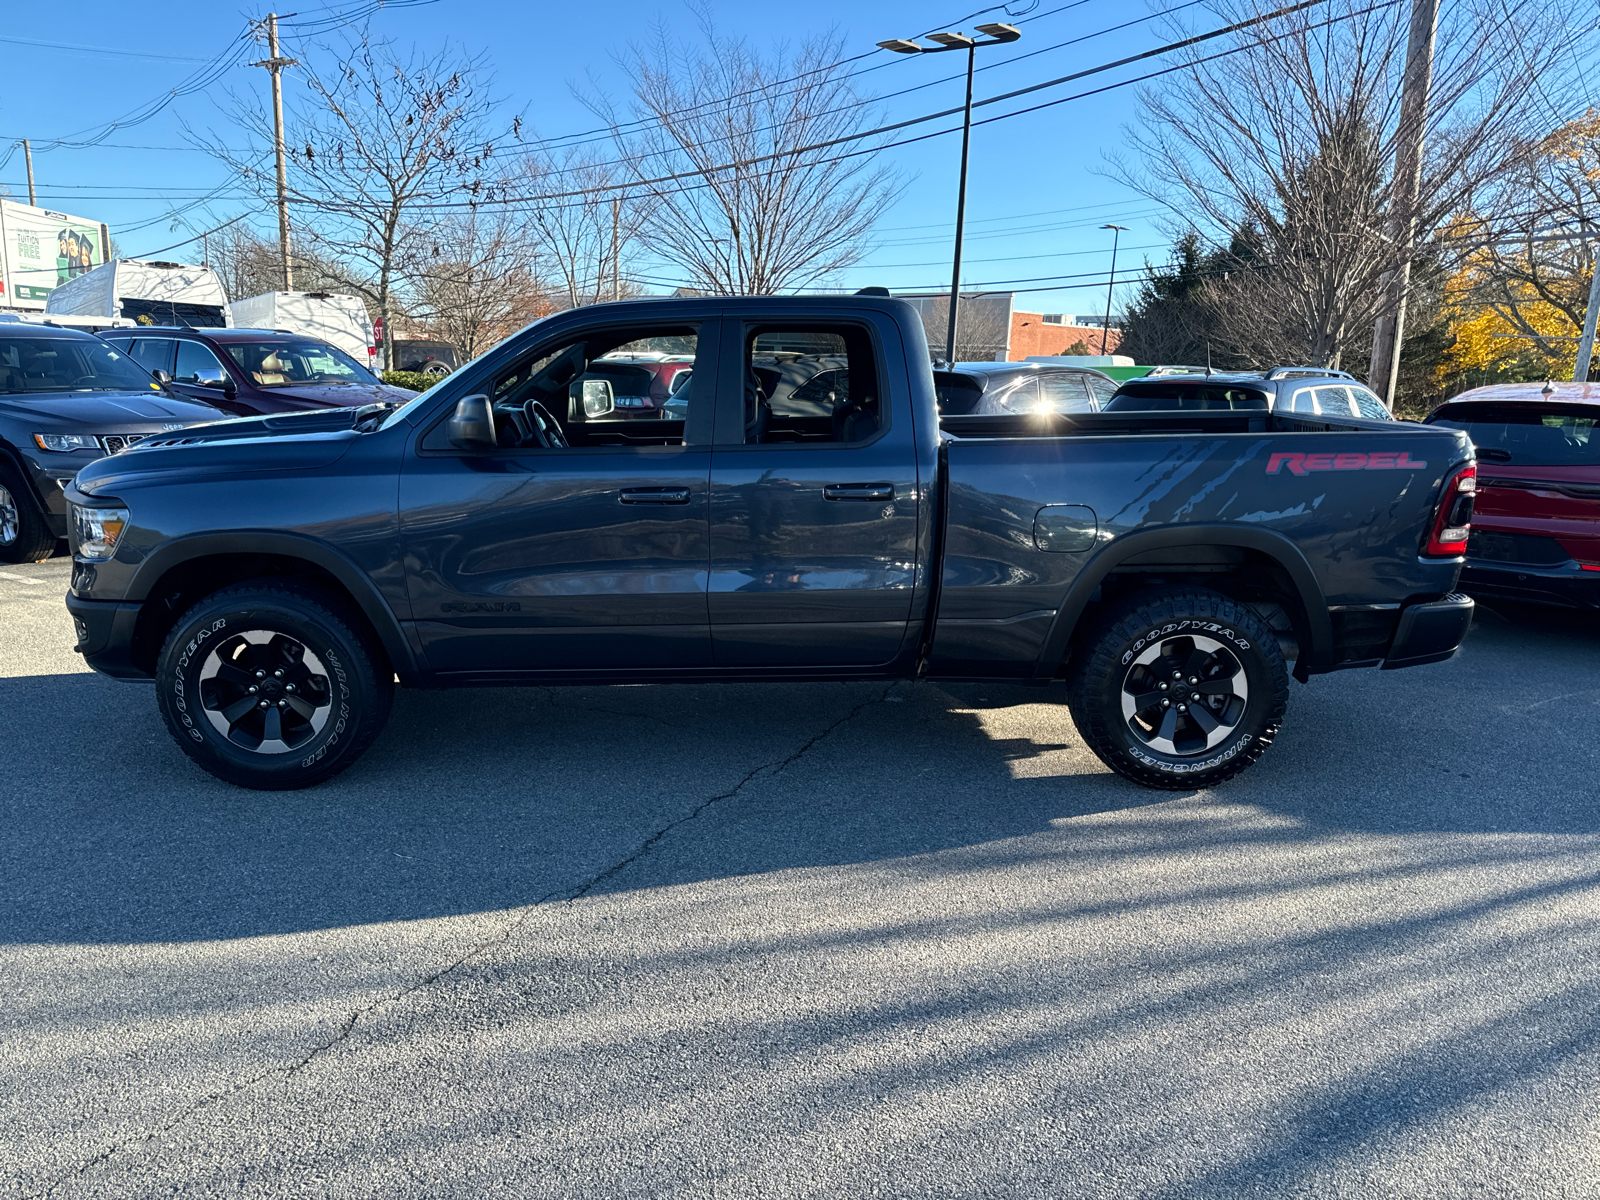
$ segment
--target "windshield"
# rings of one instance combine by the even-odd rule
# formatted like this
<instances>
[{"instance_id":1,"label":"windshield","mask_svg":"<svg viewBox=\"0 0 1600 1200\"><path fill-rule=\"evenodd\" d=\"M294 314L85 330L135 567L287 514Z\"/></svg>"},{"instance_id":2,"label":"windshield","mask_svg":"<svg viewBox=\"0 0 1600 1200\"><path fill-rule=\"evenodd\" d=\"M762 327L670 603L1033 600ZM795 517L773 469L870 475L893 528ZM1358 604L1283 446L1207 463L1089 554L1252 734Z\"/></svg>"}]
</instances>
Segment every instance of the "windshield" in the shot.
<instances>
[{"instance_id":1,"label":"windshield","mask_svg":"<svg viewBox=\"0 0 1600 1200\"><path fill-rule=\"evenodd\" d=\"M226 341L220 343L235 363L257 386L265 388L336 384L371 384L379 382L373 374L342 351L327 343L313 340L280 338L255 341Z\"/></svg>"},{"instance_id":2,"label":"windshield","mask_svg":"<svg viewBox=\"0 0 1600 1200\"><path fill-rule=\"evenodd\" d=\"M0 393L18 394L91 390L161 390L149 374L125 354L96 338L46 337L0 334Z\"/></svg>"},{"instance_id":3,"label":"windshield","mask_svg":"<svg viewBox=\"0 0 1600 1200\"><path fill-rule=\"evenodd\" d=\"M1503 407L1484 403L1470 403L1443 409L1431 419L1430 423L1466 431L1476 448L1478 457L1487 462L1537 466L1600 465L1600 437L1595 436L1597 415L1593 406L1542 405L1538 408Z\"/></svg>"},{"instance_id":4,"label":"windshield","mask_svg":"<svg viewBox=\"0 0 1600 1200\"><path fill-rule=\"evenodd\" d=\"M440 377L440 381L389 414L379 428L385 430L392 428L400 422L408 420L424 406L430 402L434 392L442 385L446 383L454 384L460 382L453 373L452 375ZM551 318L547 316L535 319L500 345L505 345L514 340L520 340L525 333Z\"/></svg>"}]
</instances>

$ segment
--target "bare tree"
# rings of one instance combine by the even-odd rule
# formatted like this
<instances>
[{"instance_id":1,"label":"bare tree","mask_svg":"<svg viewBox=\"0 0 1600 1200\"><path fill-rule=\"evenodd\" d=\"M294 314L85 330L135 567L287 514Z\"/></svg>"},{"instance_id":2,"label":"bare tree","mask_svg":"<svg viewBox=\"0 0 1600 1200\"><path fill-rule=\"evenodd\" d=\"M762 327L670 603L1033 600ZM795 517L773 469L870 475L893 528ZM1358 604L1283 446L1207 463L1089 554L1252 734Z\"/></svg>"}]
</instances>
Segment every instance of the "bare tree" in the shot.
<instances>
[{"instance_id":1,"label":"bare tree","mask_svg":"<svg viewBox=\"0 0 1600 1200\"><path fill-rule=\"evenodd\" d=\"M1117 164L1122 181L1170 207L1179 228L1198 228L1219 248L1249 230L1249 254L1220 264L1205 290L1231 355L1251 359L1365 366L1382 280L1408 256L1385 232L1399 124L1399 83L1404 67L1406 8L1338 0L1241 31L1238 52L1213 62L1218 43L1194 48L1190 69L1141 94L1143 110L1133 141L1141 156ZM1468 0L1448 8L1439 32L1415 257L1438 252L1430 239L1521 157L1528 134L1546 117L1527 77L1557 73L1569 47L1563 40L1568 0ZM1226 22L1255 15L1231 0L1220 0L1211 13Z\"/></svg>"},{"instance_id":2,"label":"bare tree","mask_svg":"<svg viewBox=\"0 0 1600 1200\"><path fill-rule=\"evenodd\" d=\"M534 200L522 202L517 208L536 239L541 259L550 271L566 305L573 307L636 294L642 290L626 264L638 241L640 230L650 205L648 200L626 192L627 173L592 152L570 151L560 156L531 154L519 164L515 183L522 192L571 193L545 202Z\"/></svg>"},{"instance_id":3,"label":"bare tree","mask_svg":"<svg viewBox=\"0 0 1600 1200\"><path fill-rule=\"evenodd\" d=\"M1573 335L1583 327L1600 226L1600 110L1594 109L1531 144L1520 165L1484 207L1485 217L1456 226L1461 238L1481 242L1467 255L1464 273L1465 292L1454 298L1459 307L1488 306L1513 330L1526 336L1531 347L1546 357L1561 359L1571 356Z\"/></svg>"},{"instance_id":4,"label":"bare tree","mask_svg":"<svg viewBox=\"0 0 1600 1200\"><path fill-rule=\"evenodd\" d=\"M444 207L486 194L492 146L485 133L493 107L475 59L441 53L435 48L402 54L389 43L360 35L341 49L305 58L303 79L309 95L289 112L289 198L302 245L308 241L340 275L337 286L363 296L384 320L384 362L391 361L397 274L409 240L428 236ZM275 177L254 158L243 157L213 140L207 146L265 200L274 196ZM271 139L271 117L258 101L235 97L233 117L263 142Z\"/></svg>"},{"instance_id":5,"label":"bare tree","mask_svg":"<svg viewBox=\"0 0 1600 1200\"><path fill-rule=\"evenodd\" d=\"M239 300L281 288L282 274L277 241L262 236L242 222L209 236L206 243L209 264L221 277L227 296ZM319 252L302 250L295 258L296 280L305 291L344 290L343 281L355 274L348 264L329 263ZM370 285L360 291L371 292Z\"/></svg>"},{"instance_id":6,"label":"bare tree","mask_svg":"<svg viewBox=\"0 0 1600 1200\"><path fill-rule=\"evenodd\" d=\"M547 288L539 278L537 256L531 236L516 213L499 206L490 209L474 208L436 222L425 238L410 238L405 274L415 299L408 319L428 335L449 342L467 360L475 357L550 308Z\"/></svg>"},{"instance_id":7,"label":"bare tree","mask_svg":"<svg viewBox=\"0 0 1600 1200\"><path fill-rule=\"evenodd\" d=\"M688 172L688 178L630 188L628 194L651 199L639 232L644 247L678 269L692 287L711 293L766 294L810 285L858 261L866 251L869 231L898 191L892 172L875 165L870 154L841 159L842 147L798 153L793 148L850 136L868 125L871 111L850 82L838 36L809 39L793 52L781 47L764 57L740 39L720 37L705 9L699 9L699 37L680 45L663 26L649 47L636 47L625 65L635 82L632 122L626 122L604 101L591 104L613 127L635 181Z\"/></svg>"}]
</instances>

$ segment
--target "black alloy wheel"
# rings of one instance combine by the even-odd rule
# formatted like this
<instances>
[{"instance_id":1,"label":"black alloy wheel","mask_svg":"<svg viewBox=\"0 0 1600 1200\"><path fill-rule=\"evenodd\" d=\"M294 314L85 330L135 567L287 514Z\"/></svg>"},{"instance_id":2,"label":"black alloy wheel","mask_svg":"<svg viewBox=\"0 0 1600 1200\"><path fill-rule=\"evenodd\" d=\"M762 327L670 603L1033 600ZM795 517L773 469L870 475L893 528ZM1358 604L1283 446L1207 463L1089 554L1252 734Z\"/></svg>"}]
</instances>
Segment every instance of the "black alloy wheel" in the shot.
<instances>
[{"instance_id":1,"label":"black alloy wheel","mask_svg":"<svg viewBox=\"0 0 1600 1200\"><path fill-rule=\"evenodd\" d=\"M286 634L265 629L247 630L213 642L200 673L200 704L212 726L232 743L259 754L285 753L306 744L323 730L333 709L333 695L325 663L302 643Z\"/></svg>"},{"instance_id":2,"label":"black alloy wheel","mask_svg":"<svg viewBox=\"0 0 1600 1200\"><path fill-rule=\"evenodd\" d=\"M1075 724L1092 751L1113 770L1145 786L1170 789L1197 789L1229 779L1259 758L1277 734L1287 705L1288 668L1274 632L1255 611L1228 596L1202 589L1182 588L1138 593L1122 602L1075 649L1068 673L1069 701Z\"/></svg>"},{"instance_id":3,"label":"black alloy wheel","mask_svg":"<svg viewBox=\"0 0 1600 1200\"><path fill-rule=\"evenodd\" d=\"M357 760L383 728L393 701L393 670L361 618L335 598L295 583L260 580L228 587L196 603L172 628L159 655L156 674L158 702L170 732L183 750L208 772L230 783L257 789L294 789L329 778Z\"/></svg>"}]
</instances>

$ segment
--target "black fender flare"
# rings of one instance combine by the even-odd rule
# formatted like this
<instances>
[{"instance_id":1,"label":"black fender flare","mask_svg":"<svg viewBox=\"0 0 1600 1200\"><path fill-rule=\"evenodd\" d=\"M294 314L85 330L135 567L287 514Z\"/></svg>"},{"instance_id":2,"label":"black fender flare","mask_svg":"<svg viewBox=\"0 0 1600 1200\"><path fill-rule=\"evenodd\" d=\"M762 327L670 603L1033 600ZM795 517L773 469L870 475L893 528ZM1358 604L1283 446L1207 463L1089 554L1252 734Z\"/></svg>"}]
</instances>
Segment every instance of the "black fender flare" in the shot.
<instances>
[{"instance_id":1,"label":"black fender flare","mask_svg":"<svg viewBox=\"0 0 1600 1200\"><path fill-rule=\"evenodd\" d=\"M161 544L137 567L124 596L126 602L143 603L156 583L171 570L189 561L209 557L261 554L298 559L325 570L343 586L375 630L396 672L404 679L417 675L422 669L390 605L365 572L341 552L326 543L306 536L279 530L244 530L222 534L212 533L183 536Z\"/></svg>"},{"instance_id":2,"label":"black fender flare","mask_svg":"<svg viewBox=\"0 0 1600 1200\"><path fill-rule=\"evenodd\" d=\"M1333 647L1332 623L1324 592L1306 557L1292 541L1276 532L1239 524L1205 524L1158 527L1126 534L1104 545L1085 565L1072 584L1058 609L1035 666L1034 677L1045 681L1055 676L1078 622L1093 593L1115 568L1130 558L1150 551L1197 545L1231 546L1264 553L1285 570L1299 595L1306 618L1308 641L1300 668L1325 666L1331 659Z\"/></svg>"}]
</instances>

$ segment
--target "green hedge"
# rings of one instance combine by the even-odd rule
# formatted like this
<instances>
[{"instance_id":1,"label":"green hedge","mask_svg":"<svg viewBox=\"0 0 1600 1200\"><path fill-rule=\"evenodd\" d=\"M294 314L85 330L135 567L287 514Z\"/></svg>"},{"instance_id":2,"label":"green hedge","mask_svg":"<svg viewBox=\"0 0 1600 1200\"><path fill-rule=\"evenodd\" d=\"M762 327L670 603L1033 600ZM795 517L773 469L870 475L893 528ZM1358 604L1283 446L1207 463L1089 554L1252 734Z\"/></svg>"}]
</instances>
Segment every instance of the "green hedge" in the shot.
<instances>
[{"instance_id":1,"label":"green hedge","mask_svg":"<svg viewBox=\"0 0 1600 1200\"><path fill-rule=\"evenodd\" d=\"M395 370L382 372L380 378L386 384L419 392L427 390L443 377L417 372Z\"/></svg>"}]
</instances>

